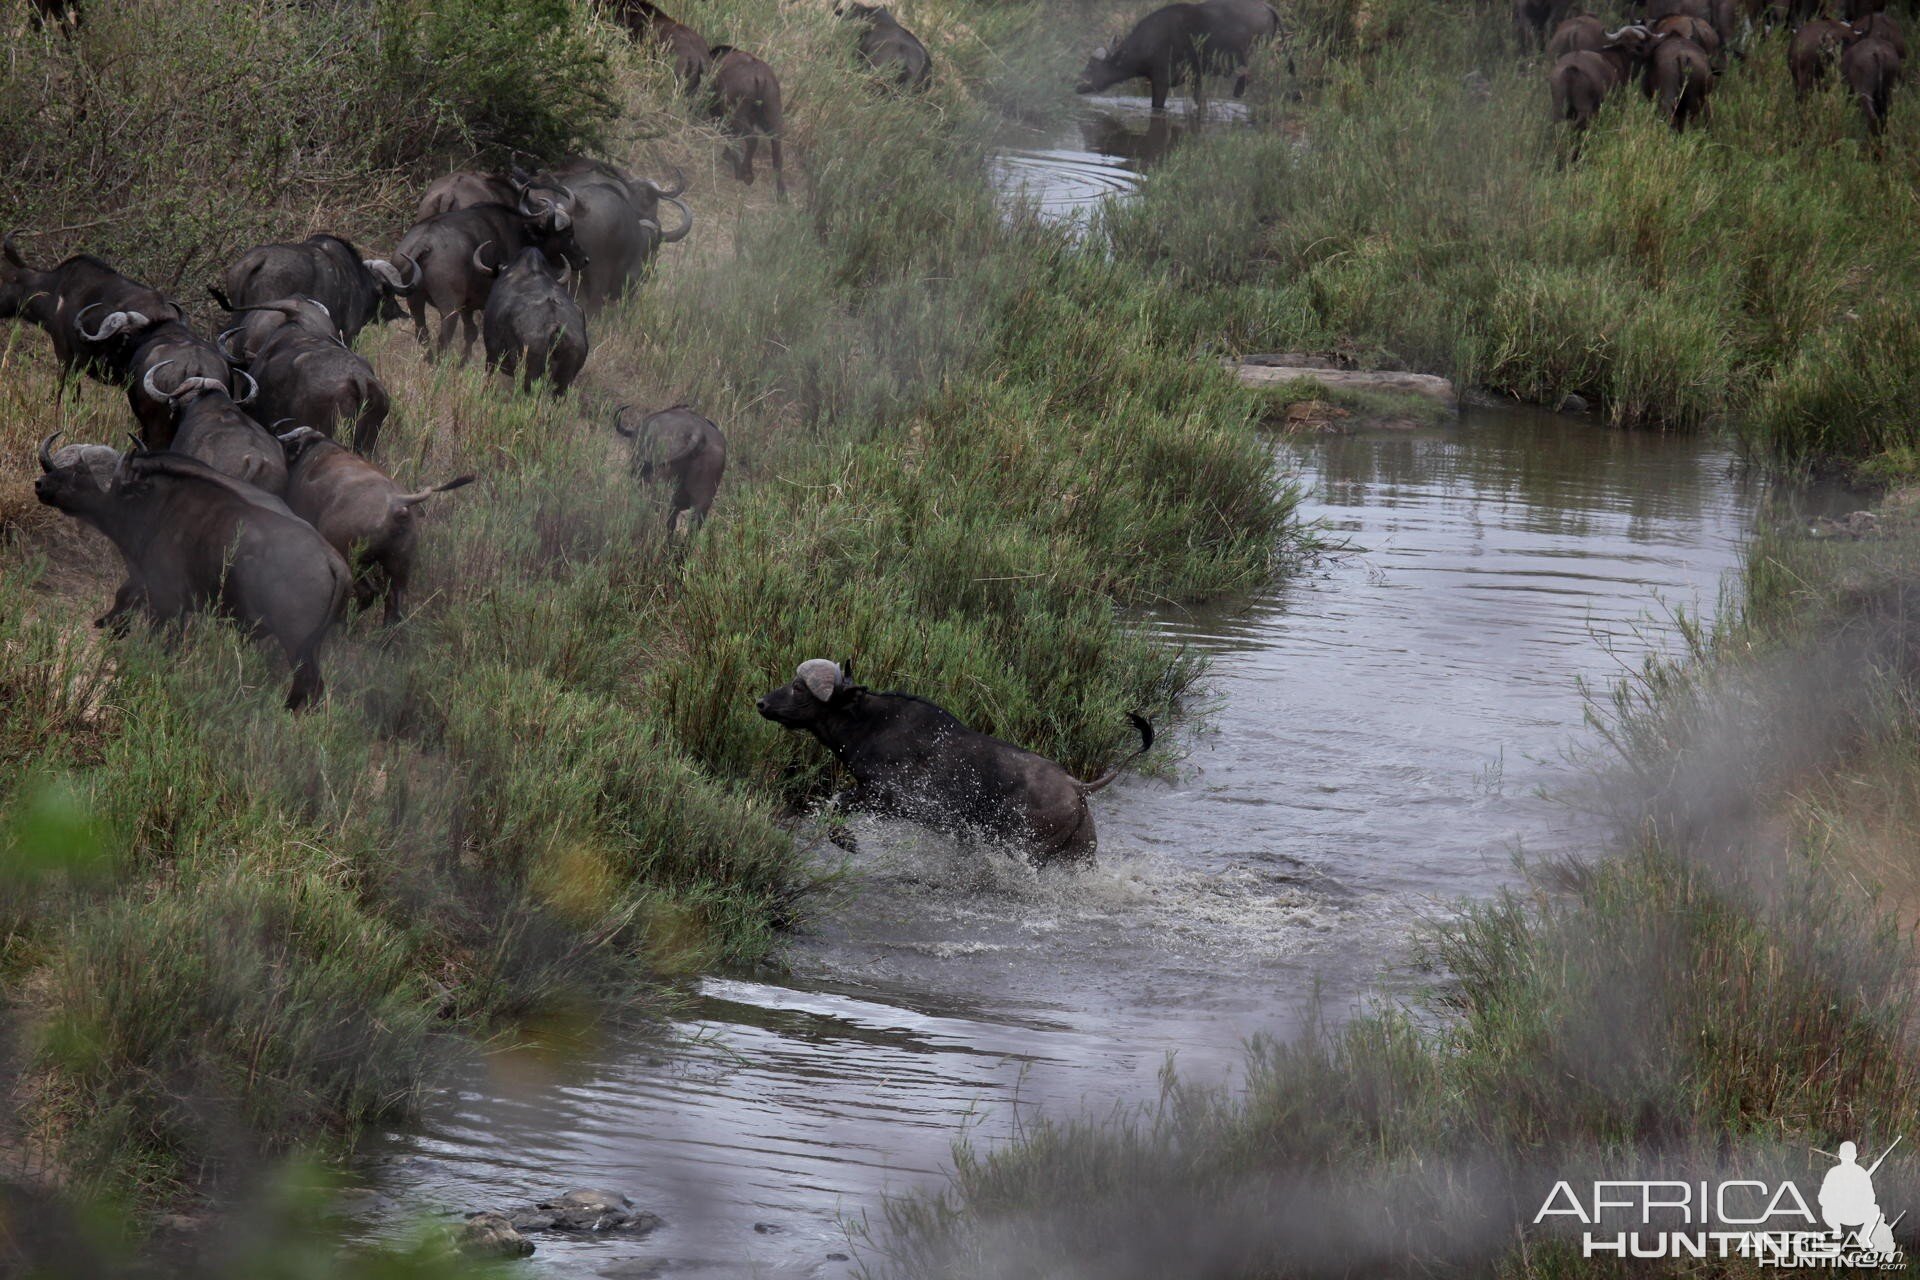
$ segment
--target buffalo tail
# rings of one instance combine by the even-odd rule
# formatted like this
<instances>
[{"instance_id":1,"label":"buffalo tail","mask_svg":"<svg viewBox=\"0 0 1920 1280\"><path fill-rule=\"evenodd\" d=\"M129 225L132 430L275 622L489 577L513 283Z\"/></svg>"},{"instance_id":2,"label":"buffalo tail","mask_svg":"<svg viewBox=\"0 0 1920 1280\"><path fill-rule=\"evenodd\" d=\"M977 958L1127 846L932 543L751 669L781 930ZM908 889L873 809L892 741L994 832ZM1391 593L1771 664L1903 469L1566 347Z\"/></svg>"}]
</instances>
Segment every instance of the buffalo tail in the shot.
<instances>
[{"instance_id":1,"label":"buffalo tail","mask_svg":"<svg viewBox=\"0 0 1920 1280\"><path fill-rule=\"evenodd\" d=\"M1108 772L1095 780L1079 784L1084 794L1091 794L1104 788L1117 778L1127 765L1150 749L1154 740L1154 730L1150 722L1138 714L1129 712L1127 717L1141 736L1141 746Z\"/></svg>"}]
</instances>

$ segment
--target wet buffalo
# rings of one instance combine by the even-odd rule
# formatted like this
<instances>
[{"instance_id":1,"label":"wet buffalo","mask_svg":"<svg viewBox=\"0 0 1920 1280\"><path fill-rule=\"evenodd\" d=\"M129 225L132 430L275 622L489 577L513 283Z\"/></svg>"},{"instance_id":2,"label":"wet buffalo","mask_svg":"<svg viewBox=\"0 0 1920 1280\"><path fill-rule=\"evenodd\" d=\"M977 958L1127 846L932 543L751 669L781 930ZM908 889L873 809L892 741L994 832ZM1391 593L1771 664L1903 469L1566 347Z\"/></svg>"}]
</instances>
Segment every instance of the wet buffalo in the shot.
<instances>
[{"instance_id":1,"label":"wet buffalo","mask_svg":"<svg viewBox=\"0 0 1920 1280\"><path fill-rule=\"evenodd\" d=\"M418 541L418 505L434 495L473 483L471 474L418 492L407 492L375 465L310 428L299 428L280 437L287 463L286 503L297 515L309 522L336 551L349 558L356 575L356 594L363 605L382 592L385 598L384 622L392 626L402 617Z\"/></svg>"},{"instance_id":2,"label":"wet buffalo","mask_svg":"<svg viewBox=\"0 0 1920 1280\"><path fill-rule=\"evenodd\" d=\"M1202 4L1175 3L1147 15L1110 51L1102 47L1089 58L1075 87L1078 94L1098 93L1136 77L1148 79L1153 110L1164 110L1171 88L1190 84L1195 107L1205 107L1205 75L1236 73L1235 97L1245 92L1249 59L1254 44L1277 37L1282 29L1277 12L1262 0L1209 0Z\"/></svg>"},{"instance_id":3,"label":"wet buffalo","mask_svg":"<svg viewBox=\"0 0 1920 1280\"><path fill-rule=\"evenodd\" d=\"M31 267L19 252L13 232L0 239L0 319L21 319L46 331L57 359L65 371L84 373L102 382L119 383L126 381L131 339L152 325L185 318L181 308L161 293L126 277L95 256L76 255L45 271Z\"/></svg>"},{"instance_id":4,"label":"wet buffalo","mask_svg":"<svg viewBox=\"0 0 1920 1280\"><path fill-rule=\"evenodd\" d=\"M710 512L726 466L726 440L716 424L683 404L646 415L637 428L623 422L629 406L621 406L615 413L614 430L634 442L633 467L642 482L662 477L673 482L668 528L676 527L684 511L690 526L698 529Z\"/></svg>"},{"instance_id":5,"label":"wet buffalo","mask_svg":"<svg viewBox=\"0 0 1920 1280\"><path fill-rule=\"evenodd\" d=\"M284 455L279 441L247 413L219 380L196 376L180 376L165 360L142 376L141 396L166 408L167 422L163 431L142 434L149 448L171 450L197 459L215 470L277 496L285 491L286 479ZM240 370L239 379L251 381L249 375Z\"/></svg>"},{"instance_id":6,"label":"wet buffalo","mask_svg":"<svg viewBox=\"0 0 1920 1280\"><path fill-rule=\"evenodd\" d=\"M538 380L547 379L556 395L565 393L583 366L589 347L585 316L542 251L530 247L499 271L486 305L482 328L488 371L502 370L510 377L520 372L523 390L531 391Z\"/></svg>"},{"instance_id":7,"label":"wet buffalo","mask_svg":"<svg viewBox=\"0 0 1920 1280\"><path fill-rule=\"evenodd\" d=\"M855 684L846 668L822 658L801 663L793 681L771 691L757 702L758 713L787 729L810 732L855 778L855 787L835 799L836 807L915 822L942 831L988 838L1021 852L1034 862L1092 862L1098 844L1087 797L1118 777L1118 767L1093 782L1081 782L1055 762L968 727L935 703L902 692L877 693ZM1154 732L1147 720L1129 716L1142 738L1138 754L1151 747Z\"/></svg>"},{"instance_id":8,"label":"wet buffalo","mask_svg":"<svg viewBox=\"0 0 1920 1280\"><path fill-rule=\"evenodd\" d=\"M404 318L403 300L421 284L420 264L398 253L393 261L365 257L349 242L335 235L316 234L297 244L271 244L248 250L224 272L225 294L237 307L299 296L309 297L325 305L344 339L350 345L367 324Z\"/></svg>"},{"instance_id":9,"label":"wet buffalo","mask_svg":"<svg viewBox=\"0 0 1920 1280\"><path fill-rule=\"evenodd\" d=\"M780 84L770 65L745 51L724 45L713 47L708 83L708 110L731 140L726 153L738 179L750 185L754 180L754 161L760 139L767 139L778 199L787 198L783 169L783 136L784 122Z\"/></svg>"},{"instance_id":10,"label":"wet buffalo","mask_svg":"<svg viewBox=\"0 0 1920 1280\"><path fill-rule=\"evenodd\" d=\"M931 81L931 58L922 42L911 32L901 25L887 8L844 0L835 9L835 14L862 27L857 46L861 57L870 68L884 79L902 88L923 88Z\"/></svg>"},{"instance_id":11,"label":"wet buffalo","mask_svg":"<svg viewBox=\"0 0 1920 1280\"><path fill-rule=\"evenodd\" d=\"M116 626L136 607L161 624L178 623L194 612L218 611L277 641L294 669L286 706L294 711L308 706L324 692L318 651L341 615L350 579L346 562L313 528L274 497L174 451L128 454L110 484L102 485L95 470L82 462L60 467L50 452L51 436L41 442L37 499L105 533L120 551L130 576L100 625Z\"/></svg>"},{"instance_id":12,"label":"wet buffalo","mask_svg":"<svg viewBox=\"0 0 1920 1280\"><path fill-rule=\"evenodd\" d=\"M424 280L408 298L417 336L424 345L428 341L427 310L429 304L443 316L436 350L443 354L451 346L456 328L464 325L463 358L468 357L479 334L475 315L484 310L493 281L493 271L529 247L539 247L556 266L567 264L580 271L589 264L574 243L572 214L552 202L534 203L524 199L518 205L482 204L438 214L413 226L395 250L421 264Z\"/></svg>"},{"instance_id":13,"label":"wet buffalo","mask_svg":"<svg viewBox=\"0 0 1920 1280\"><path fill-rule=\"evenodd\" d=\"M689 95L694 94L711 61L712 53L705 39L693 28L668 16L648 0L595 0L601 9L611 11L614 17L634 38L649 41L661 50L672 63L676 77Z\"/></svg>"}]
</instances>

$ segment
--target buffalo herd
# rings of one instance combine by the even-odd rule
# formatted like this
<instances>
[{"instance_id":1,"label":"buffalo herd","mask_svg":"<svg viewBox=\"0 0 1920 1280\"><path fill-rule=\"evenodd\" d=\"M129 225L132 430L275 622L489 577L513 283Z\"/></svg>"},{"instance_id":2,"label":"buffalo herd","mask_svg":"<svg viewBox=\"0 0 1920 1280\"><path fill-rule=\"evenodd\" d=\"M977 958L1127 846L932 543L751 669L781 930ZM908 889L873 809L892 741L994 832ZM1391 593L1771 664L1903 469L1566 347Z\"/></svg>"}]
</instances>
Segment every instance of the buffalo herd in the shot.
<instances>
[{"instance_id":1,"label":"buffalo herd","mask_svg":"<svg viewBox=\"0 0 1920 1280\"><path fill-rule=\"evenodd\" d=\"M1885 129L1893 92L1900 82L1906 47L1898 20L1885 9L1886 0L1840 0L1840 16L1827 16L1810 0L1628 0L1641 11L1617 28L1593 14L1567 11L1563 0L1515 0L1514 19L1523 44L1543 45L1550 62L1548 77L1551 118L1582 131L1610 95L1637 80L1676 132L1706 121L1716 80L1727 71L1729 56L1744 57L1744 45L1755 32L1780 27L1791 28L1785 61L1796 95L1804 97L1828 79L1836 67L1876 146Z\"/></svg>"}]
</instances>

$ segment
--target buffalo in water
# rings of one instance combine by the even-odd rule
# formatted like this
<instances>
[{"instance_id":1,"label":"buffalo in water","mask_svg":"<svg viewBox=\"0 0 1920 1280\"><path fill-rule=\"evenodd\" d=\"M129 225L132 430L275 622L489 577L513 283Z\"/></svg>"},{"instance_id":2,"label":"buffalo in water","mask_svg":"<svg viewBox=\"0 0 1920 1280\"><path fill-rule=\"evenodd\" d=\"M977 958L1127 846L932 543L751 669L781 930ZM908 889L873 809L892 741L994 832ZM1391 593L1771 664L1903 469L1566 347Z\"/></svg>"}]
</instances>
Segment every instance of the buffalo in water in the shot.
<instances>
[{"instance_id":1,"label":"buffalo in water","mask_svg":"<svg viewBox=\"0 0 1920 1280\"><path fill-rule=\"evenodd\" d=\"M611 10L615 19L637 40L644 39L655 45L671 60L676 76L689 96L697 92L698 84L712 62L712 53L706 40L693 28L668 16L648 0L596 0L597 6L604 10Z\"/></svg>"},{"instance_id":2,"label":"buffalo in water","mask_svg":"<svg viewBox=\"0 0 1920 1280\"><path fill-rule=\"evenodd\" d=\"M538 380L547 378L555 394L564 394L580 371L589 352L586 322L580 306L567 292L560 276L540 249L529 247L497 272L486 306L482 328L488 371L502 370L510 377L520 372L523 390L531 391Z\"/></svg>"},{"instance_id":3,"label":"buffalo in water","mask_svg":"<svg viewBox=\"0 0 1920 1280\"><path fill-rule=\"evenodd\" d=\"M1196 108L1205 107L1205 75L1235 73L1234 96L1239 97L1247 87L1249 58L1255 44L1278 37L1282 26L1277 12L1262 0L1208 0L1200 4L1179 3L1168 5L1146 16L1110 51L1102 47L1089 58L1074 89L1081 94L1099 93L1128 80L1144 77L1148 80L1153 110L1164 110L1170 89L1189 84Z\"/></svg>"},{"instance_id":4,"label":"buffalo in water","mask_svg":"<svg viewBox=\"0 0 1920 1280\"><path fill-rule=\"evenodd\" d=\"M847 668L823 658L801 663L794 678L757 701L758 713L787 729L811 733L853 775L856 785L833 800L837 810L869 812L964 836L982 836L1022 853L1035 863L1092 863L1098 847L1095 824L1086 798L1118 777L1120 766L1091 782L1082 782L1051 760L970 728L935 703L902 692L877 693L854 683ZM1152 747L1153 729L1144 718L1129 716L1142 740L1135 757Z\"/></svg>"},{"instance_id":5,"label":"buffalo in water","mask_svg":"<svg viewBox=\"0 0 1920 1280\"><path fill-rule=\"evenodd\" d=\"M18 318L46 331L59 364L69 373L83 373L105 383L125 382L130 352L128 339L162 321L185 319L182 308L159 292L122 275L103 261L90 255L76 255L45 271L31 267L19 252L13 232L0 239L0 320Z\"/></svg>"},{"instance_id":6,"label":"buffalo in water","mask_svg":"<svg viewBox=\"0 0 1920 1280\"><path fill-rule=\"evenodd\" d=\"M416 492L408 492L373 464L310 428L301 427L280 437L287 458L286 503L292 511L310 524L355 569L357 597L362 605L384 592L386 625L396 624L402 617L418 540L418 506L432 496L471 484L471 474Z\"/></svg>"},{"instance_id":7,"label":"buffalo in water","mask_svg":"<svg viewBox=\"0 0 1920 1280\"><path fill-rule=\"evenodd\" d=\"M674 529L685 512L689 526L697 529L709 515L726 466L726 439L717 425L684 404L648 414L638 427L628 427L623 420L629 406L622 406L615 412L614 431L633 442L633 470L642 482L664 477L673 484L667 528Z\"/></svg>"},{"instance_id":8,"label":"buffalo in water","mask_svg":"<svg viewBox=\"0 0 1920 1280\"><path fill-rule=\"evenodd\" d=\"M326 306L346 343L351 344L364 327L371 323L405 318L403 300L421 285L421 265L399 253L395 261L364 257L350 242L330 234L317 234L298 244L269 244L249 250L227 268L224 278L225 297L238 307L298 296L310 297Z\"/></svg>"},{"instance_id":9,"label":"buffalo in water","mask_svg":"<svg viewBox=\"0 0 1920 1280\"><path fill-rule=\"evenodd\" d=\"M423 282L408 298L417 336L424 346L428 341L427 309L430 305L443 316L436 350L443 355L452 344L456 329L464 326L463 358L469 356L479 335L476 314L484 310L492 284L492 269L517 257L526 247L538 247L557 265L568 264L578 271L587 265L572 236L573 216L554 203L534 204L523 198L517 205L480 204L439 214L414 225L401 240L395 256L403 254L423 266Z\"/></svg>"},{"instance_id":10,"label":"buffalo in water","mask_svg":"<svg viewBox=\"0 0 1920 1280\"><path fill-rule=\"evenodd\" d=\"M749 185L755 180L754 161L760 139L767 139L778 199L787 199L783 168L783 114L780 82L770 66L748 52L724 45L713 47L708 86L708 109L730 140L726 153L738 179Z\"/></svg>"},{"instance_id":11,"label":"buffalo in water","mask_svg":"<svg viewBox=\"0 0 1920 1280\"><path fill-rule=\"evenodd\" d=\"M324 691L318 651L341 615L350 580L346 562L308 522L294 515L281 500L180 453L137 450L127 456L107 484L84 457L64 466L49 452L56 433L40 443L37 500L101 531L117 546L129 572L111 610L96 624L118 629L136 607L160 624L183 622L191 613L215 610L278 642L294 670L286 707L295 711L311 705Z\"/></svg>"},{"instance_id":12,"label":"buffalo in water","mask_svg":"<svg viewBox=\"0 0 1920 1280\"><path fill-rule=\"evenodd\" d=\"M924 45L914 34L901 25L887 8L859 3L855 0L843 0L834 10L836 15L862 26L857 49L868 67L886 80L901 88L918 89L926 87L931 81L931 58Z\"/></svg>"}]
</instances>

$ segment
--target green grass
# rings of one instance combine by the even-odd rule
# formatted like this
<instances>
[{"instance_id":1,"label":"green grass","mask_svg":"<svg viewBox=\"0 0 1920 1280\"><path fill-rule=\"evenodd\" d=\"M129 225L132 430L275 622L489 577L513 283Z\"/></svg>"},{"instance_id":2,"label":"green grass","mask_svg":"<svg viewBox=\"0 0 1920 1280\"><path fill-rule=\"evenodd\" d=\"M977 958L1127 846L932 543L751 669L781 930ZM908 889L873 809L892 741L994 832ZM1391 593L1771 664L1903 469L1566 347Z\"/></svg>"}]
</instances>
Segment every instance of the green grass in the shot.
<instances>
[{"instance_id":1,"label":"green grass","mask_svg":"<svg viewBox=\"0 0 1920 1280\"><path fill-rule=\"evenodd\" d=\"M51 425L54 378L40 335L15 329L0 360L0 538L0 810L70 815L98 840L91 872L16 875L5 887L0 964L26 1038L22 1120L34 1151L78 1191L152 1204L227 1200L283 1154L334 1156L365 1122L405 1117L451 1042L592 1001L655 1015L673 1008L673 979L716 966L777 962L781 931L805 916L818 875L798 812L830 785L822 752L756 716L752 701L810 656L852 657L863 681L929 694L972 723L1091 772L1128 750L1128 709L1165 717L1200 671L1198 663L1120 625L1119 606L1238 592L1274 574L1294 532L1251 396L1169 334L1185 302L1177 287L1040 226L1007 224L985 185L985 159L1001 113L1035 101L1025 62L995 52L1024 29L1053 33L1038 8L931 7L918 17L943 71L926 101L870 94L852 71L846 28L827 15L746 2L689 9L708 28L780 55L794 110L790 207L718 175L712 131L688 119L663 68L596 28L568 26L553 38L611 67L612 121L564 75L501 116L501 81L427 84L434 118L357 129L361 111L387 111L394 63L333 37L358 7L266 5L266 26L317 52L286 81L246 82L168 126L161 107L256 46L254 36L187 69L166 43L136 43L118 19L88 30L77 49L30 41L12 67L16 95L112 56L148 108L156 153L186 159L171 175L120 150L93 155L86 182L187 200L213 148L288 150L272 184L210 202L202 235L114 221L98 242L133 271L186 292L249 239L339 225L378 247L397 237L424 177L518 127L551 145L602 130L636 167L684 166L700 223L632 300L594 325L595 354L574 398L521 400L474 370L427 364L400 328L362 337L396 404L382 440L384 462L411 481L478 472L478 485L430 503L412 618L394 635L358 618L327 651L328 704L297 719L279 712L283 664L226 627L200 621L182 639L105 642L86 625L117 581L113 555L30 499L31 445ZM661 405L692 400L728 432L731 465L713 519L691 540L665 535L663 494L638 485L609 423L614 404ZM119 390L80 386L57 421L73 439L118 440L126 413ZM79 172L24 211L42 228L81 223ZM63 176L55 145L18 111L0 121ZM456 40L440 16L416 41ZM372 93L328 114L311 103Z\"/></svg>"}]
</instances>

